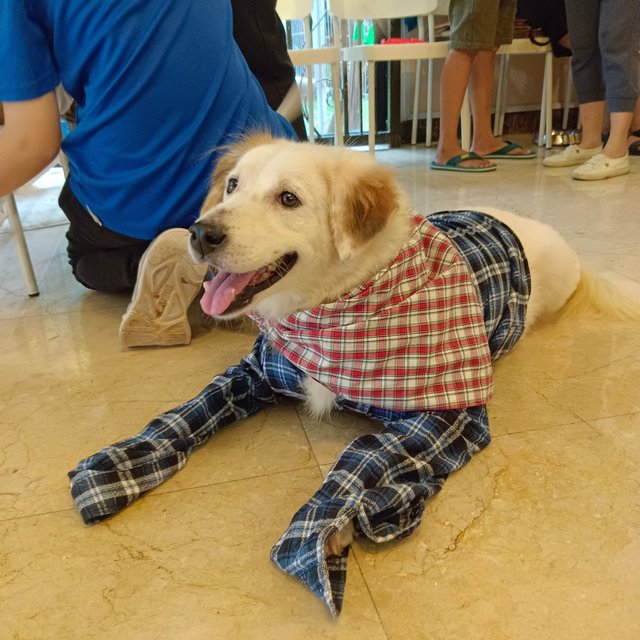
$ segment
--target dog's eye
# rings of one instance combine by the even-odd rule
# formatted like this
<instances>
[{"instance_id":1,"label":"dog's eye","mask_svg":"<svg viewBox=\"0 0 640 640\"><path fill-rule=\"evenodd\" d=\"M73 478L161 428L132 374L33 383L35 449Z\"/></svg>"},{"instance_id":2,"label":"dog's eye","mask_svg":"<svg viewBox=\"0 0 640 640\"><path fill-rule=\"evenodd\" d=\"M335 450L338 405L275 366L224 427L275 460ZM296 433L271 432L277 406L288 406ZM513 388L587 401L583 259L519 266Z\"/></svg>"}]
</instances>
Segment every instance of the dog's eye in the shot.
<instances>
[{"instance_id":1,"label":"dog's eye","mask_svg":"<svg viewBox=\"0 0 640 640\"><path fill-rule=\"evenodd\" d=\"M283 191L279 197L279 201L282 205L286 207L293 208L299 206L300 202L296 195L288 191Z\"/></svg>"},{"instance_id":2,"label":"dog's eye","mask_svg":"<svg viewBox=\"0 0 640 640\"><path fill-rule=\"evenodd\" d=\"M228 181L226 191L227 194L229 194L236 190L238 184L238 180L235 178L230 178Z\"/></svg>"}]
</instances>

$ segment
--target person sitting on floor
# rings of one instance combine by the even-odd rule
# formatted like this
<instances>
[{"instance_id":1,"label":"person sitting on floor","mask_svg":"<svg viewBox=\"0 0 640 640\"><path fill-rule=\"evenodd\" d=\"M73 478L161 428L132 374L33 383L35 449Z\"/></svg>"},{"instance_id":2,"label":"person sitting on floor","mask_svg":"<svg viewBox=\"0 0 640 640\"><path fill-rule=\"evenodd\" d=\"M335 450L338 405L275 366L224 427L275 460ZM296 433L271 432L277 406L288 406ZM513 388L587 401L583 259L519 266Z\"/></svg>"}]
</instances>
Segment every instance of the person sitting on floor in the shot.
<instances>
[{"instance_id":1,"label":"person sitting on floor","mask_svg":"<svg viewBox=\"0 0 640 640\"><path fill-rule=\"evenodd\" d=\"M3 70L0 80L0 100L4 104L5 126L0 135L0 194L7 194L35 176L57 156L61 145L60 121L54 90L60 83L77 105L77 125L61 144L69 162L70 173L58 200L70 223L67 234L69 259L75 278L86 287L104 292L134 291L132 301L119 329L124 346L189 344L192 335L186 311L199 290L207 269L192 263L186 254L187 227L196 219L221 147L248 131L262 128L279 137L297 138L290 124L272 109L232 35L277 27L281 48L268 47L273 55L286 55L284 33L275 13L275 0L259 3L262 11L245 14L256 19L243 29L234 24L229 0L161 0L152 4L141 0L104 0L98 4L75 0L26 3L21 0L4 0L0 5L0 58ZM294 78L290 62L283 67L289 84ZM259 20L264 12L273 14L270 22Z\"/></svg>"}]
</instances>

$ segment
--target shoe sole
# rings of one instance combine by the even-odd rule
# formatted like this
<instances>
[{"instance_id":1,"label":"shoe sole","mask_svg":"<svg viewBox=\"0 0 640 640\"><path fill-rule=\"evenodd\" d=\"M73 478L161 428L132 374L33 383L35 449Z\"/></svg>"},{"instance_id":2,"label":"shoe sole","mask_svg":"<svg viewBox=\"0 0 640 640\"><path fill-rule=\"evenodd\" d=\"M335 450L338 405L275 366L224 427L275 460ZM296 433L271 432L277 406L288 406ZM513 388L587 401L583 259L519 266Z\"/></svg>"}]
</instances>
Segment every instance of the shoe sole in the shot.
<instances>
[{"instance_id":1,"label":"shoe sole","mask_svg":"<svg viewBox=\"0 0 640 640\"><path fill-rule=\"evenodd\" d=\"M135 287L134 296L122 320L120 327L121 344L126 347L161 346L173 346L189 344L191 340L191 330L187 316L187 309L200 289L208 266L193 263L184 256L174 254L174 259L170 260L173 252L153 251L153 246L138 268L143 280Z\"/></svg>"},{"instance_id":2,"label":"shoe sole","mask_svg":"<svg viewBox=\"0 0 640 640\"><path fill-rule=\"evenodd\" d=\"M622 167L605 172L585 174L579 175L574 173L572 176L574 179L588 181L594 181L601 180L627 174L630 172L630 168L628 167Z\"/></svg>"},{"instance_id":3,"label":"shoe sole","mask_svg":"<svg viewBox=\"0 0 640 640\"><path fill-rule=\"evenodd\" d=\"M458 172L465 173L482 173L494 171L497 169L497 166L479 167L458 167L435 164L431 163L430 168L431 170L444 171Z\"/></svg>"},{"instance_id":4,"label":"shoe sole","mask_svg":"<svg viewBox=\"0 0 640 640\"><path fill-rule=\"evenodd\" d=\"M567 161L560 163L548 163L543 160L543 166L551 168L561 168L581 165L588 161L591 158L590 157L582 158L578 160L574 161Z\"/></svg>"}]
</instances>

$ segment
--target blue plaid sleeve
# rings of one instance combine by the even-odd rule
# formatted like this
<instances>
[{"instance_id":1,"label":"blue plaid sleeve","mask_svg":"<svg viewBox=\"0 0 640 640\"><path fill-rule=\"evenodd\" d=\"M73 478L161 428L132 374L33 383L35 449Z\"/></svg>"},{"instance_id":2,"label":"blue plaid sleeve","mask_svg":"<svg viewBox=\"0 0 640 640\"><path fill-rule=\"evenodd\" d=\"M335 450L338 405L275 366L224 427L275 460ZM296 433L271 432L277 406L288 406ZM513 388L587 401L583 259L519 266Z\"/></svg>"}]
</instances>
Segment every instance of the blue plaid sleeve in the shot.
<instances>
[{"instance_id":1,"label":"blue plaid sleeve","mask_svg":"<svg viewBox=\"0 0 640 640\"><path fill-rule=\"evenodd\" d=\"M259 336L251 353L238 364L215 378L198 396L152 420L138 435L111 445L83 460L69 474L72 497L85 523L94 524L118 512L172 476L184 466L194 448L202 444L223 427L235 421L249 417L268 405L276 402L275 392L266 380L262 367L263 352L269 349L263 336ZM289 385L293 394L300 381L292 367L279 366L275 361L269 373L278 380L284 392Z\"/></svg>"},{"instance_id":2,"label":"blue plaid sleeve","mask_svg":"<svg viewBox=\"0 0 640 640\"><path fill-rule=\"evenodd\" d=\"M348 548L342 557L324 558L324 546L327 540L350 521L355 523L356 532L375 542L386 542L408 536L420 523L426 500L438 493L448 475L465 464L490 441L485 406L477 406L470 409L408 414L387 412L382 433L363 436L353 441L343 452L318 491L295 515L287 530L271 551L271 559L283 571L300 579L324 601L334 616L339 614L342 606L346 576ZM381 412L370 410L371 417L381 418Z\"/></svg>"}]
</instances>

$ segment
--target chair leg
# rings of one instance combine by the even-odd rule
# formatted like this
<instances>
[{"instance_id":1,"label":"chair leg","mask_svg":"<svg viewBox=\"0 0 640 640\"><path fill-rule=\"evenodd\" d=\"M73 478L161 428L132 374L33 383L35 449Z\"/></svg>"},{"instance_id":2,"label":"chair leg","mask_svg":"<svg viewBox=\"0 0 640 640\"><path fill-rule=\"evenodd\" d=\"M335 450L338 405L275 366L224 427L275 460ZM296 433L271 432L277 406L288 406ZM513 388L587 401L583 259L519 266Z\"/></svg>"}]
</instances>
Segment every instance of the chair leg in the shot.
<instances>
[{"instance_id":1,"label":"chair leg","mask_svg":"<svg viewBox=\"0 0 640 640\"><path fill-rule=\"evenodd\" d=\"M543 147L545 144L544 135L545 137L546 121L546 107L547 103L546 98L547 91L546 76L546 66L545 69L543 82L543 86L540 111L540 118L538 134L538 147Z\"/></svg>"},{"instance_id":2,"label":"chair leg","mask_svg":"<svg viewBox=\"0 0 640 640\"><path fill-rule=\"evenodd\" d=\"M307 100L308 112L309 134L309 142L315 143L315 132L314 109L314 97L313 74L313 65L307 65Z\"/></svg>"},{"instance_id":3,"label":"chair leg","mask_svg":"<svg viewBox=\"0 0 640 640\"><path fill-rule=\"evenodd\" d=\"M571 97L573 86L571 68L570 59L567 60L565 79L565 88L563 108L562 129L566 130L568 126L568 121Z\"/></svg>"},{"instance_id":4,"label":"chair leg","mask_svg":"<svg viewBox=\"0 0 640 640\"><path fill-rule=\"evenodd\" d=\"M3 198L4 205L9 222L16 240L16 244L27 289L28 295L32 297L39 295L38 287L28 249L24 233L13 194L9 194Z\"/></svg>"},{"instance_id":5,"label":"chair leg","mask_svg":"<svg viewBox=\"0 0 640 640\"><path fill-rule=\"evenodd\" d=\"M432 143L433 113L433 73L434 63L433 59L428 59L427 84L426 126L425 146L431 147ZM432 13L427 16L428 42L432 43L436 41L435 34L435 21L434 14Z\"/></svg>"},{"instance_id":6,"label":"chair leg","mask_svg":"<svg viewBox=\"0 0 640 640\"><path fill-rule=\"evenodd\" d=\"M375 155L376 120L375 107L375 62L369 61L367 65L368 81L369 109L368 107L369 117L369 123L368 138L369 152L372 156Z\"/></svg>"},{"instance_id":7,"label":"chair leg","mask_svg":"<svg viewBox=\"0 0 640 640\"><path fill-rule=\"evenodd\" d=\"M545 108L546 149L552 149L552 93L553 79L552 75L553 71L553 58L551 50L545 54L545 67L544 80L546 89L545 98L546 101Z\"/></svg>"},{"instance_id":8,"label":"chair leg","mask_svg":"<svg viewBox=\"0 0 640 640\"><path fill-rule=\"evenodd\" d=\"M69 166L68 159L65 153L61 150L60 150L58 155L58 159L60 163L63 170L63 174L66 179L69 175Z\"/></svg>"},{"instance_id":9,"label":"chair leg","mask_svg":"<svg viewBox=\"0 0 640 640\"><path fill-rule=\"evenodd\" d=\"M421 60L416 60L415 72L414 93L412 123L411 141L411 145L415 145L417 141L418 113L421 78Z\"/></svg>"},{"instance_id":10,"label":"chair leg","mask_svg":"<svg viewBox=\"0 0 640 640\"><path fill-rule=\"evenodd\" d=\"M509 54L504 56L503 75L500 100L500 112L499 117L497 120L497 125L498 135L502 135L504 131L504 123L506 111L506 103L507 89L509 74L510 63L511 59Z\"/></svg>"},{"instance_id":11,"label":"chair leg","mask_svg":"<svg viewBox=\"0 0 640 640\"><path fill-rule=\"evenodd\" d=\"M341 95L340 86L340 70L338 62L331 65L332 83L334 98L334 144L337 145L343 146L344 142Z\"/></svg>"},{"instance_id":12,"label":"chair leg","mask_svg":"<svg viewBox=\"0 0 640 640\"><path fill-rule=\"evenodd\" d=\"M504 86L506 78L506 71L505 67L506 63L506 55L499 55L499 60L496 85L495 109L494 114L493 135L497 136L501 135L500 124L502 108L503 108L503 102Z\"/></svg>"},{"instance_id":13,"label":"chair leg","mask_svg":"<svg viewBox=\"0 0 640 640\"><path fill-rule=\"evenodd\" d=\"M432 143L433 113L433 69L434 61L431 59L428 60L427 83L427 94L426 117L426 136L425 143L427 147L431 147Z\"/></svg>"}]
</instances>

